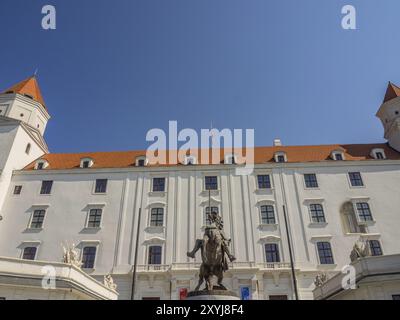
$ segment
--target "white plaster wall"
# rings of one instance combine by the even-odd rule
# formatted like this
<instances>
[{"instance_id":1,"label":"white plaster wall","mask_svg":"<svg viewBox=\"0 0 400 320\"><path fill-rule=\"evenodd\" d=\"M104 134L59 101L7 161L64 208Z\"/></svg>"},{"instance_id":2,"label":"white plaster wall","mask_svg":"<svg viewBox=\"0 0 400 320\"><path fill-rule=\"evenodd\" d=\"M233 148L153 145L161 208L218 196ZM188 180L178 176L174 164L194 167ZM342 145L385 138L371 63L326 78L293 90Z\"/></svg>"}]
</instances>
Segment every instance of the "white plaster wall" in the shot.
<instances>
[{"instance_id":1,"label":"white plaster wall","mask_svg":"<svg viewBox=\"0 0 400 320\"><path fill-rule=\"evenodd\" d=\"M34 160L44 154L41 148L36 143L18 123L14 124L0 124L0 150L2 150L0 157L0 214L4 216L7 214L2 209L4 200L8 191L13 170L20 170ZM31 145L30 152L26 155L25 150L29 142Z\"/></svg>"},{"instance_id":2,"label":"white plaster wall","mask_svg":"<svg viewBox=\"0 0 400 320\"><path fill-rule=\"evenodd\" d=\"M0 285L0 297L9 300L76 300L91 299L87 296L85 296L78 293L71 293L70 290L46 290L38 288L20 287L6 286Z\"/></svg>"},{"instance_id":3,"label":"white plaster wall","mask_svg":"<svg viewBox=\"0 0 400 320\"><path fill-rule=\"evenodd\" d=\"M398 188L400 180L400 161L370 161L350 163L346 162L290 165L259 165L253 175L246 177L234 176L234 166L216 166L207 168L136 168L116 170L100 169L81 169L66 171L15 172L8 190L4 210L9 214L0 224L0 255L18 257L21 253L20 245L24 241L41 241L37 259L59 261L62 255L61 243L66 240L80 244L89 241L99 241L99 248L95 269L90 272L96 277L111 271L119 282L121 299L128 299L130 295L131 278L130 273L134 260L138 212L142 208L139 240L138 265L147 264L147 248L150 243L158 243L163 246L163 264L170 265L177 263L200 262L199 255L194 261L186 257L186 251L191 250L195 239L202 236L204 206L208 200L208 192L203 192L203 179L205 175L218 173L220 190L212 193L212 201L220 207L225 224L225 233L232 238L233 251L240 263L264 263L263 239L274 236L280 247L281 262L289 262L289 257L282 205L286 205L296 265L300 295L306 299L312 298L313 279L319 270L339 272L343 265L348 264L350 251L358 235L346 235L342 228L339 211L342 203L356 197L369 197L369 202L375 222L368 228L380 241L385 254L399 253L399 234L397 228L400 224ZM197 270L183 274L147 272L160 278L151 280L143 275L138 282L138 296L151 293L175 297L177 289L171 293L169 286L179 280L190 279L191 287L195 286L197 281ZM274 285L271 271L254 269L245 271L232 270L232 277L244 276L246 282L260 274L266 276L260 296L267 298L269 294L288 294L291 299L293 292L289 270L283 271ZM333 250L335 266L319 266L313 237L329 237ZM104 215L101 229L92 232L84 229L86 214L85 208L90 204L104 204ZM305 199L322 199L327 223L322 226L311 226ZM278 225L261 229L257 204L265 200L274 204ZM43 230L36 232L27 229L33 205L47 205L48 209ZM156 204L163 205L166 213L164 229L154 231L148 228L150 206ZM271 173L273 189L266 192L256 191L256 173ZM165 193L151 193L151 178L160 176L167 177L167 189ZM361 188L350 188L347 176L348 171L360 171L365 185ZM302 173L317 173L319 188L314 190L305 190ZM109 178L106 195L93 195L94 181L100 178ZM52 194L47 196L39 195L41 180L54 180ZM15 184L23 185L22 195L17 196L11 195ZM256 288L252 288L253 296L258 294Z\"/></svg>"},{"instance_id":4,"label":"white plaster wall","mask_svg":"<svg viewBox=\"0 0 400 320\"><path fill-rule=\"evenodd\" d=\"M50 118L49 114L44 109L39 102L30 99L21 95L10 94L8 95L2 95L0 98L0 103L1 109L5 109L0 115L4 116L25 122L32 127L38 130L43 135L46 129L47 123Z\"/></svg>"}]
</instances>

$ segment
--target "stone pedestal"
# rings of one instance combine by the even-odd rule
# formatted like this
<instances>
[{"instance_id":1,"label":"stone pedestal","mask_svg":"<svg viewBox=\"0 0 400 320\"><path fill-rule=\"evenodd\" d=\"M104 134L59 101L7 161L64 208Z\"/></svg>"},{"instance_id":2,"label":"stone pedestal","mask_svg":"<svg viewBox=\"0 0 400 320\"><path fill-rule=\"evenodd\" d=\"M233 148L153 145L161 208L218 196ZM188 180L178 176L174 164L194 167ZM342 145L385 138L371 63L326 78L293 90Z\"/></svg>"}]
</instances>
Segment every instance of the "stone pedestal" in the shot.
<instances>
[{"instance_id":1,"label":"stone pedestal","mask_svg":"<svg viewBox=\"0 0 400 320\"><path fill-rule=\"evenodd\" d=\"M221 290L215 289L217 290L212 290L210 291L206 290L196 291L192 291L188 293L186 300L240 300L238 296L233 292L228 290Z\"/></svg>"}]
</instances>

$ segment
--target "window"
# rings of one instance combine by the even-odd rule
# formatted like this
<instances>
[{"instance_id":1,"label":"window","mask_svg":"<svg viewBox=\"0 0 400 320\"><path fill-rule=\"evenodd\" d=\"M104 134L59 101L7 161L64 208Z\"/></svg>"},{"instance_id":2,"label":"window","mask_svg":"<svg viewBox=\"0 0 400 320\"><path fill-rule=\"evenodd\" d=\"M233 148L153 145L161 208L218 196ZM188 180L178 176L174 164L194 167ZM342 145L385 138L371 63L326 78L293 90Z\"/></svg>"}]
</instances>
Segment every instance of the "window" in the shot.
<instances>
[{"instance_id":1,"label":"window","mask_svg":"<svg viewBox=\"0 0 400 320\"><path fill-rule=\"evenodd\" d=\"M343 155L340 153L335 153L334 156L334 160L338 161L342 161L343 159Z\"/></svg>"},{"instance_id":2,"label":"window","mask_svg":"<svg viewBox=\"0 0 400 320\"><path fill-rule=\"evenodd\" d=\"M331 158L336 161L340 161L345 160L344 153L342 150L333 150L331 153Z\"/></svg>"},{"instance_id":3,"label":"window","mask_svg":"<svg viewBox=\"0 0 400 320\"><path fill-rule=\"evenodd\" d=\"M164 214L164 209L162 208L152 208L151 211L150 226L163 226Z\"/></svg>"},{"instance_id":4,"label":"window","mask_svg":"<svg viewBox=\"0 0 400 320\"><path fill-rule=\"evenodd\" d=\"M34 210L30 225L30 228L34 229L38 229L42 228L45 216L45 210L43 209L37 209L39 210Z\"/></svg>"},{"instance_id":5,"label":"window","mask_svg":"<svg viewBox=\"0 0 400 320\"><path fill-rule=\"evenodd\" d=\"M268 175L259 175L257 176L258 184L258 188L261 189L270 189L271 187L270 176Z\"/></svg>"},{"instance_id":6,"label":"window","mask_svg":"<svg viewBox=\"0 0 400 320\"><path fill-rule=\"evenodd\" d=\"M376 159L384 159L383 153L381 152L376 152Z\"/></svg>"},{"instance_id":7,"label":"window","mask_svg":"<svg viewBox=\"0 0 400 320\"><path fill-rule=\"evenodd\" d=\"M370 156L375 159L386 159L386 157L384 149L380 148L375 148L371 150Z\"/></svg>"},{"instance_id":8,"label":"window","mask_svg":"<svg viewBox=\"0 0 400 320\"><path fill-rule=\"evenodd\" d=\"M106 193L107 187L107 179L96 179L95 192L96 193Z\"/></svg>"},{"instance_id":9,"label":"window","mask_svg":"<svg viewBox=\"0 0 400 320\"><path fill-rule=\"evenodd\" d=\"M34 169L37 170L41 170L47 168L49 166L49 162L48 164L47 160L43 159L40 159L36 161Z\"/></svg>"},{"instance_id":10,"label":"window","mask_svg":"<svg viewBox=\"0 0 400 320\"><path fill-rule=\"evenodd\" d=\"M86 160L82 162L82 168L89 168L90 161Z\"/></svg>"},{"instance_id":11,"label":"window","mask_svg":"<svg viewBox=\"0 0 400 320\"><path fill-rule=\"evenodd\" d=\"M360 203L356 203L356 206L358 214L360 221L371 221L373 220L369 205L368 203L364 202L358 202Z\"/></svg>"},{"instance_id":12,"label":"window","mask_svg":"<svg viewBox=\"0 0 400 320\"><path fill-rule=\"evenodd\" d=\"M217 176L206 176L205 179L205 186L206 190L218 190L218 183Z\"/></svg>"},{"instance_id":13,"label":"window","mask_svg":"<svg viewBox=\"0 0 400 320\"><path fill-rule=\"evenodd\" d=\"M312 222L317 223L322 223L326 222L325 219L323 207L321 204L310 204L309 209L310 207L311 218Z\"/></svg>"},{"instance_id":14,"label":"window","mask_svg":"<svg viewBox=\"0 0 400 320\"><path fill-rule=\"evenodd\" d=\"M331 246L329 242L318 242L317 245L318 252L320 264L334 264L334 261L332 253Z\"/></svg>"},{"instance_id":15,"label":"window","mask_svg":"<svg viewBox=\"0 0 400 320\"><path fill-rule=\"evenodd\" d=\"M274 157L275 162L286 162L287 160L286 153L282 151L277 151L279 152L275 152Z\"/></svg>"},{"instance_id":16,"label":"window","mask_svg":"<svg viewBox=\"0 0 400 320\"><path fill-rule=\"evenodd\" d=\"M153 178L153 192L164 192L165 190L165 178Z\"/></svg>"},{"instance_id":17,"label":"window","mask_svg":"<svg viewBox=\"0 0 400 320\"><path fill-rule=\"evenodd\" d=\"M382 251L380 243L378 240L369 240L368 243L369 243L370 251L371 255L374 256L379 256L383 254Z\"/></svg>"},{"instance_id":18,"label":"window","mask_svg":"<svg viewBox=\"0 0 400 320\"><path fill-rule=\"evenodd\" d=\"M90 269L94 268L94 266L96 255L97 247L93 246L83 247L82 262L82 268Z\"/></svg>"},{"instance_id":19,"label":"window","mask_svg":"<svg viewBox=\"0 0 400 320\"><path fill-rule=\"evenodd\" d=\"M263 205L260 207L261 215L261 220L262 224L274 224L276 223L275 219L274 208L272 205Z\"/></svg>"},{"instance_id":20,"label":"window","mask_svg":"<svg viewBox=\"0 0 400 320\"><path fill-rule=\"evenodd\" d=\"M278 244L272 243L268 243L270 244L265 244L265 249L266 261L270 263L279 262L280 262L280 260Z\"/></svg>"},{"instance_id":21,"label":"window","mask_svg":"<svg viewBox=\"0 0 400 320\"><path fill-rule=\"evenodd\" d=\"M21 193L22 187L21 185L17 185L14 187L14 191L13 194L16 195L20 195Z\"/></svg>"},{"instance_id":22,"label":"window","mask_svg":"<svg viewBox=\"0 0 400 320\"><path fill-rule=\"evenodd\" d=\"M42 185L41 187L40 194L49 194L51 193L52 185L53 185L53 181L42 181Z\"/></svg>"},{"instance_id":23,"label":"window","mask_svg":"<svg viewBox=\"0 0 400 320\"><path fill-rule=\"evenodd\" d=\"M31 260L35 260L37 249L37 247L25 247L23 251L23 254L22 259Z\"/></svg>"},{"instance_id":24,"label":"window","mask_svg":"<svg viewBox=\"0 0 400 320\"><path fill-rule=\"evenodd\" d=\"M136 166L141 167L143 167L147 165L147 160L145 156L138 156L135 158L135 162Z\"/></svg>"},{"instance_id":25,"label":"window","mask_svg":"<svg viewBox=\"0 0 400 320\"><path fill-rule=\"evenodd\" d=\"M352 186L363 186L363 183L360 172L349 172L349 177L351 185Z\"/></svg>"},{"instance_id":26,"label":"window","mask_svg":"<svg viewBox=\"0 0 400 320\"><path fill-rule=\"evenodd\" d=\"M210 207L206 207L205 210L205 224L210 226L211 222L209 218L209 214L213 212L219 213L219 208L214 206L212 206L210 212Z\"/></svg>"},{"instance_id":27,"label":"window","mask_svg":"<svg viewBox=\"0 0 400 320\"><path fill-rule=\"evenodd\" d=\"M92 158L86 157L85 158L81 158L80 163L80 167L83 168L89 168L93 166L94 162Z\"/></svg>"},{"instance_id":28,"label":"window","mask_svg":"<svg viewBox=\"0 0 400 320\"><path fill-rule=\"evenodd\" d=\"M160 246L151 246L149 247L148 258L148 264L161 264L162 247Z\"/></svg>"},{"instance_id":29,"label":"window","mask_svg":"<svg viewBox=\"0 0 400 320\"><path fill-rule=\"evenodd\" d=\"M99 228L101 224L102 213L102 209L96 208L98 209L93 208L95 209L90 209L89 213L89 217L87 227L90 228Z\"/></svg>"},{"instance_id":30,"label":"window","mask_svg":"<svg viewBox=\"0 0 400 320\"><path fill-rule=\"evenodd\" d=\"M31 147L31 145L32 144L28 143L25 150L25 153L29 155Z\"/></svg>"},{"instance_id":31,"label":"window","mask_svg":"<svg viewBox=\"0 0 400 320\"><path fill-rule=\"evenodd\" d=\"M318 188L318 184L316 176L316 174L304 174L304 177L306 188Z\"/></svg>"},{"instance_id":32,"label":"window","mask_svg":"<svg viewBox=\"0 0 400 320\"><path fill-rule=\"evenodd\" d=\"M400 300L400 294L395 294L393 295L392 296L392 300Z\"/></svg>"}]
</instances>

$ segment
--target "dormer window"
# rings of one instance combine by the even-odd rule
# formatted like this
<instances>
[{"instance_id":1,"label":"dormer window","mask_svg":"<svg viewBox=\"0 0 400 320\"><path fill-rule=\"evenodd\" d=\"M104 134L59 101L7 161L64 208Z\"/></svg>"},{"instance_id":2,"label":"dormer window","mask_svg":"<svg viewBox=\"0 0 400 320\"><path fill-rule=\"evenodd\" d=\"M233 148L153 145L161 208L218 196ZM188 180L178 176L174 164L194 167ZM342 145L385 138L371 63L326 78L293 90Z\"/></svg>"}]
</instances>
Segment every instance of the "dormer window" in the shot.
<instances>
[{"instance_id":1,"label":"dormer window","mask_svg":"<svg viewBox=\"0 0 400 320\"><path fill-rule=\"evenodd\" d=\"M83 168L88 168L92 167L94 163L93 159L89 158L82 158L80 162L80 167Z\"/></svg>"},{"instance_id":2,"label":"dormer window","mask_svg":"<svg viewBox=\"0 0 400 320\"><path fill-rule=\"evenodd\" d=\"M274 156L275 162L280 163L288 162L287 161L287 157L285 152L276 152Z\"/></svg>"},{"instance_id":3,"label":"dormer window","mask_svg":"<svg viewBox=\"0 0 400 320\"><path fill-rule=\"evenodd\" d=\"M386 156L384 150L381 148L374 148L373 150L372 148L371 154L370 154L372 158L377 159L386 159Z\"/></svg>"},{"instance_id":4,"label":"dormer window","mask_svg":"<svg viewBox=\"0 0 400 320\"><path fill-rule=\"evenodd\" d=\"M185 156L184 161L184 165L193 165L197 164L197 160L195 156Z\"/></svg>"},{"instance_id":5,"label":"dormer window","mask_svg":"<svg viewBox=\"0 0 400 320\"><path fill-rule=\"evenodd\" d=\"M229 154L225 156L224 163L227 164L235 164L237 163L237 159L236 155L232 154Z\"/></svg>"},{"instance_id":6,"label":"dormer window","mask_svg":"<svg viewBox=\"0 0 400 320\"><path fill-rule=\"evenodd\" d=\"M376 152L375 156L376 154L376 159L384 159L384 156L382 152Z\"/></svg>"},{"instance_id":7,"label":"dormer window","mask_svg":"<svg viewBox=\"0 0 400 320\"><path fill-rule=\"evenodd\" d=\"M143 167L147 165L148 163L148 161L146 157L144 156L140 156L136 158L135 165L139 167Z\"/></svg>"},{"instance_id":8,"label":"dormer window","mask_svg":"<svg viewBox=\"0 0 400 320\"><path fill-rule=\"evenodd\" d=\"M344 152L341 150L334 150L336 151L332 151L331 156L332 159L336 161L341 161L345 159L344 156Z\"/></svg>"},{"instance_id":9,"label":"dormer window","mask_svg":"<svg viewBox=\"0 0 400 320\"><path fill-rule=\"evenodd\" d=\"M37 159L35 166L35 170L41 170L47 168L49 164L46 160L42 159L38 160Z\"/></svg>"}]
</instances>

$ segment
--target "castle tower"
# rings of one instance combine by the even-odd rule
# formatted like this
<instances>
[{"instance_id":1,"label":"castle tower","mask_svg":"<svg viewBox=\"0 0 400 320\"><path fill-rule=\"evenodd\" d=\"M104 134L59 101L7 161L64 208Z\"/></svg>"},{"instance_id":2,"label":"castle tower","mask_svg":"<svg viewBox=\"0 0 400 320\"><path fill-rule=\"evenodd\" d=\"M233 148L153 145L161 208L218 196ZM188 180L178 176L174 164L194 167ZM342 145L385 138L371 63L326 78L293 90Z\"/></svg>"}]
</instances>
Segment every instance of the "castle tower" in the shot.
<instances>
[{"instance_id":1,"label":"castle tower","mask_svg":"<svg viewBox=\"0 0 400 320\"><path fill-rule=\"evenodd\" d=\"M384 129L384 138L388 140L389 145L396 150L400 152L400 88L392 83L389 82L383 102L378 111L376 115L381 121L383 125Z\"/></svg>"},{"instance_id":2,"label":"castle tower","mask_svg":"<svg viewBox=\"0 0 400 320\"><path fill-rule=\"evenodd\" d=\"M44 102L36 77L32 76L16 84L0 93L0 200L0 215L4 216L2 209L3 203L7 194L12 191L10 187L10 183L13 171L22 169L27 165L44 154L49 152L45 141L43 137L47 123L50 117Z\"/></svg>"}]
</instances>

